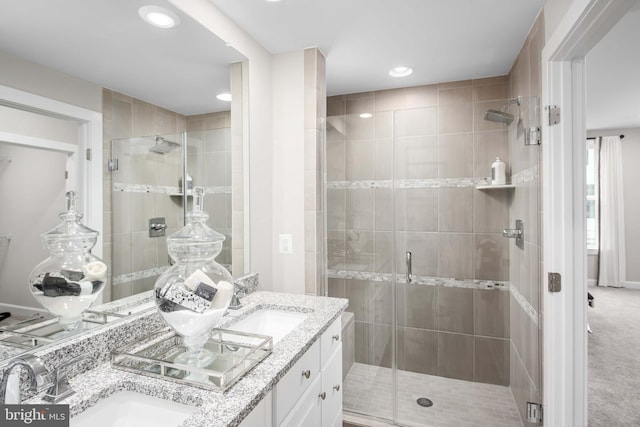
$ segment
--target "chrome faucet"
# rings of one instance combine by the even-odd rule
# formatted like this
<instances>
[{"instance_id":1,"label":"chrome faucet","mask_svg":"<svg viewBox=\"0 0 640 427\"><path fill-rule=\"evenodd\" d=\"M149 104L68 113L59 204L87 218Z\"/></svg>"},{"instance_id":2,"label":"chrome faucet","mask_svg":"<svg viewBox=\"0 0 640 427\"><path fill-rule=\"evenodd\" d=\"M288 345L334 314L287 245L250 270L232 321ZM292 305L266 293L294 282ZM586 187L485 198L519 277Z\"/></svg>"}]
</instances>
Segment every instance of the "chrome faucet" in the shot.
<instances>
[{"instance_id":1,"label":"chrome faucet","mask_svg":"<svg viewBox=\"0 0 640 427\"><path fill-rule=\"evenodd\" d=\"M247 286L239 281L233 281L234 290L233 295L230 304L228 308L232 310L236 310L242 307L241 301L240 303L240 298L246 296Z\"/></svg>"},{"instance_id":2,"label":"chrome faucet","mask_svg":"<svg viewBox=\"0 0 640 427\"><path fill-rule=\"evenodd\" d=\"M38 393L51 386L53 383L51 375L40 358L31 354L26 354L17 357L10 362L4 370L0 384L0 402L4 404L11 403L21 404L20 387L20 378L18 375L17 380L12 381L12 385L16 392L17 396L10 396L10 400L17 400L17 402L7 402L7 390L11 374L13 370L16 366L21 366L27 371L30 381L30 391Z\"/></svg>"},{"instance_id":3,"label":"chrome faucet","mask_svg":"<svg viewBox=\"0 0 640 427\"><path fill-rule=\"evenodd\" d=\"M75 392L71 387L68 381L68 369L71 365L83 362L88 359L88 355L80 355L62 364L55 369L53 375L53 381L42 400L55 404L68 397L74 394Z\"/></svg>"}]
</instances>

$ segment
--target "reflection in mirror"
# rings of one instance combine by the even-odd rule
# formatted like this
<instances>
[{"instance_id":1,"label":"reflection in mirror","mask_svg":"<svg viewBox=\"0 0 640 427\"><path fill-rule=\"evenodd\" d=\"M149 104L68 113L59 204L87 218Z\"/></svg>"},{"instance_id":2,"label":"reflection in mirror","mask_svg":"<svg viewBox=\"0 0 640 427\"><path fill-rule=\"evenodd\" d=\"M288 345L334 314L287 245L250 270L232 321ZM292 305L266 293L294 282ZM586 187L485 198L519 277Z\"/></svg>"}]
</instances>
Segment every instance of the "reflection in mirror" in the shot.
<instances>
[{"instance_id":1,"label":"reflection in mirror","mask_svg":"<svg viewBox=\"0 0 640 427\"><path fill-rule=\"evenodd\" d=\"M156 1L179 15L181 24L169 32L149 27L137 15L138 8L147 3L143 0L120 2L78 2L70 0L6 0L0 18L0 56L6 65L0 78L0 85L6 85L102 113L104 161L103 228L89 221L84 224L101 232L103 247L101 256L109 266L110 280L104 290L102 305L92 305L91 311L117 313L109 316L98 314L88 322L99 326L101 320L111 321L136 309L128 303L147 309L149 300L137 299L134 294L152 288L156 269L167 267L166 236L182 226L185 208L181 195L148 191L121 191L122 185L150 185L180 188L188 173L195 184L207 187L208 196L205 208L211 216L211 227L228 237L218 261L230 268L236 277L245 272L242 243L248 234L243 231L242 202L242 169L231 170L231 152L242 157L242 135L232 129L242 129L242 93L232 90L228 70L236 68L236 76L241 76L242 56L166 0ZM60 191L48 191L46 197L31 197L27 202L28 209L41 216L30 221L30 237L20 237L15 221L0 229L0 312L13 312L13 320L0 320L0 328L35 315L29 309L39 311L38 321L47 321L45 312L28 293L27 279L29 271L44 257L39 235L54 226L63 205L51 200L51 196L73 188L64 179ZM18 162L2 161L14 155L0 153L0 183L14 189L0 198L15 200L16 190L25 201L23 185L47 170L57 177L64 176L65 157L57 167L51 154L45 154L46 166L21 165L22 177L6 179L7 165L18 171ZM23 256L24 271L13 274L7 281L4 273L26 238L32 240L33 263ZM134 139L149 136L155 145L155 135L180 144L184 133L186 148L160 154L149 150L151 143ZM20 123L11 116L23 108L0 100L0 132L24 132L6 128L8 122ZM149 220L164 216L167 226L164 236L149 238ZM215 104L219 86L232 91L232 104ZM119 170L109 171L107 162L118 149ZM38 134L37 138L50 139L73 144L67 137ZM70 122L75 128L73 135L84 134L82 123ZM119 311L118 298L129 296L125 309ZM83 149L74 167L85 163ZM56 333L44 328L42 333L57 338ZM242 235L240 239L232 239L231 229ZM19 316L21 309L28 310L24 317ZM55 108L49 113L56 118ZM126 175L121 181L118 173ZM152 174L155 181L146 179ZM154 221L155 228L163 228Z\"/></svg>"}]
</instances>

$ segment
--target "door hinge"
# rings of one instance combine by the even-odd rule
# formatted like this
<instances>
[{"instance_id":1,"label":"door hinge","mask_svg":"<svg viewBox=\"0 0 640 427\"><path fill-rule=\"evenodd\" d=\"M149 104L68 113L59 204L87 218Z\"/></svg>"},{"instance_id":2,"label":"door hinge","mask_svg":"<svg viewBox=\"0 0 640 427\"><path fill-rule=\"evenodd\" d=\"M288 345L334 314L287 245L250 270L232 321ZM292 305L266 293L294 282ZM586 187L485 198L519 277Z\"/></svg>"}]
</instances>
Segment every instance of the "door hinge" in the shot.
<instances>
[{"instance_id":1,"label":"door hinge","mask_svg":"<svg viewBox=\"0 0 640 427\"><path fill-rule=\"evenodd\" d=\"M543 408L542 404L530 402L527 402L526 412L527 414L527 421L530 423L535 423L539 425L543 425Z\"/></svg>"},{"instance_id":2,"label":"door hinge","mask_svg":"<svg viewBox=\"0 0 640 427\"><path fill-rule=\"evenodd\" d=\"M560 123L560 107L559 107L555 105L549 105L544 108L547 112L548 124L550 126L556 125Z\"/></svg>"},{"instance_id":3,"label":"door hinge","mask_svg":"<svg viewBox=\"0 0 640 427\"><path fill-rule=\"evenodd\" d=\"M91 161L92 159L92 152L91 148L87 148L86 151L86 160Z\"/></svg>"},{"instance_id":4,"label":"door hinge","mask_svg":"<svg viewBox=\"0 0 640 427\"><path fill-rule=\"evenodd\" d=\"M116 158L112 158L108 159L108 164L107 162L108 170L110 171L114 171L118 170L118 159Z\"/></svg>"},{"instance_id":5,"label":"door hinge","mask_svg":"<svg viewBox=\"0 0 640 427\"><path fill-rule=\"evenodd\" d=\"M549 292L560 292L561 290L561 275L562 274L558 273L549 272L548 275L548 288Z\"/></svg>"}]
</instances>

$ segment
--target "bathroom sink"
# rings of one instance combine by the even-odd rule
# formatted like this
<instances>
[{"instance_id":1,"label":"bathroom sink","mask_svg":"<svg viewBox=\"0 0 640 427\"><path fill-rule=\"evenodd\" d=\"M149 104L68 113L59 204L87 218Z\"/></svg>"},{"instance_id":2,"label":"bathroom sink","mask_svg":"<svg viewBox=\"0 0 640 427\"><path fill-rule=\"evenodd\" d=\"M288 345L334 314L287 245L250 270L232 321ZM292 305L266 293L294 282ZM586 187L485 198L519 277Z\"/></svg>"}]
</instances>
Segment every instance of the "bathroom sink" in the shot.
<instances>
[{"instance_id":1,"label":"bathroom sink","mask_svg":"<svg viewBox=\"0 0 640 427\"><path fill-rule=\"evenodd\" d=\"M74 417L70 421L70 427L82 427L86 426L97 427L142 427L173 426L180 425L183 421L194 413L198 408L185 405L130 391L121 391L101 400L95 405Z\"/></svg>"},{"instance_id":2,"label":"bathroom sink","mask_svg":"<svg viewBox=\"0 0 640 427\"><path fill-rule=\"evenodd\" d=\"M269 309L255 311L245 318L230 326L226 329L243 332L254 333L264 335L271 336L274 345L306 319L308 315L308 313Z\"/></svg>"}]
</instances>

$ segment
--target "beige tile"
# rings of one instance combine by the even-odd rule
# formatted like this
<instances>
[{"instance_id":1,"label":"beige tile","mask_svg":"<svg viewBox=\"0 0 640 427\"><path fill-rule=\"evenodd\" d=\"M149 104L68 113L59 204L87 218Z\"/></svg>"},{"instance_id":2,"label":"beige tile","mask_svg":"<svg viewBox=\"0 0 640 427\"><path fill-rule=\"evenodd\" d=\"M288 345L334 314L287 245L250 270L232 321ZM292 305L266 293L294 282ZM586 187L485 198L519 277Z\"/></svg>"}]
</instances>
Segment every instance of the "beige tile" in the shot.
<instances>
[{"instance_id":1,"label":"beige tile","mask_svg":"<svg viewBox=\"0 0 640 427\"><path fill-rule=\"evenodd\" d=\"M508 386L509 384L510 366L510 349L509 340L479 337L475 337L474 381L478 382Z\"/></svg>"},{"instance_id":2,"label":"beige tile","mask_svg":"<svg viewBox=\"0 0 640 427\"><path fill-rule=\"evenodd\" d=\"M112 274L115 275L127 274L132 272L132 235L129 233L125 234L114 234L112 246Z\"/></svg>"},{"instance_id":3,"label":"beige tile","mask_svg":"<svg viewBox=\"0 0 640 427\"><path fill-rule=\"evenodd\" d=\"M413 328L437 330L438 312L438 294L439 286L417 285L406 285L402 283L397 283L397 307L398 325Z\"/></svg>"},{"instance_id":4,"label":"beige tile","mask_svg":"<svg viewBox=\"0 0 640 427\"><path fill-rule=\"evenodd\" d=\"M345 175L347 180L372 180L374 177L374 160L375 146L373 138L368 140L347 140L345 148Z\"/></svg>"},{"instance_id":5,"label":"beige tile","mask_svg":"<svg viewBox=\"0 0 640 427\"><path fill-rule=\"evenodd\" d=\"M455 104L459 104L470 103L472 100L472 86L466 86L462 87L447 89L441 89L439 92L439 105L441 106Z\"/></svg>"},{"instance_id":6,"label":"beige tile","mask_svg":"<svg viewBox=\"0 0 640 427\"><path fill-rule=\"evenodd\" d=\"M438 105L438 85L429 85L425 86L411 87L405 89L406 108L414 108L433 107Z\"/></svg>"},{"instance_id":7,"label":"beige tile","mask_svg":"<svg viewBox=\"0 0 640 427\"><path fill-rule=\"evenodd\" d=\"M406 108L406 102L405 104L406 94L405 90L401 89L391 89L389 90L383 90L375 92L375 111L379 112L384 111L400 110Z\"/></svg>"},{"instance_id":8,"label":"beige tile","mask_svg":"<svg viewBox=\"0 0 640 427\"><path fill-rule=\"evenodd\" d=\"M112 138L116 139L121 138L126 138L132 136L132 105L130 100L128 101L122 100L117 97L114 91L112 101Z\"/></svg>"},{"instance_id":9,"label":"beige tile","mask_svg":"<svg viewBox=\"0 0 640 427\"><path fill-rule=\"evenodd\" d=\"M321 209L321 197L322 197L319 186L320 186L320 172L315 170L308 171L308 170L304 172L304 207L305 211L317 211Z\"/></svg>"},{"instance_id":10,"label":"beige tile","mask_svg":"<svg viewBox=\"0 0 640 427\"><path fill-rule=\"evenodd\" d=\"M346 230L345 259L345 267L347 270L360 271L372 271L375 262L374 241L374 232L355 230Z\"/></svg>"},{"instance_id":11,"label":"beige tile","mask_svg":"<svg viewBox=\"0 0 640 427\"><path fill-rule=\"evenodd\" d=\"M438 84L438 88L441 90L446 89L457 88L461 87L470 86L472 85L472 80L460 80L462 81L446 82Z\"/></svg>"},{"instance_id":12,"label":"beige tile","mask_svg":"<svg viewBox=\"0 0 640 427\"><path fill-rule=\"evenodd\" d=\"M501 233L504 228L511 228L509 221L509 202L512 196L512 190L500 191L495 189L491 191L475 191L473 194L473 209L474 213L473 224L473 230L477 233Z\"/></svg>"},{"instance_id":13,"label":"beige tile","mask_svg":"<svg viewBox=\"0 0 640 427\"><path fill-rule=\"evenodd\" d=\"M375 231L390 231L394 228L393 219L393 208L392 199L393 201L392 189L382 188L373 189L375 198L374 202L375 206Z\"/></svg>"},{"instance_id":14,"label":"beige tile","mask_svg":"<svg viewBox=\"0 0 640 427\"><path fill-rule=\"evenodd\" d=\"M153 276L151 277L135 280L131 282L131 295L135 295L139 293L148 291L153 289L158 276Z\"/></svg>"},{"instance_id":15,"label":"beige tile","mask_svg":"<svg viewBox=\"0 0 640 427\"><path fill-rule=\"evenodd\" d=\"M133 135L152 135L155 133L154 124L154 108L151 104L135 99L133 100L132 115L132 129Z\"/></svg>"},{"instance_id":16,"label":"beige tile","mask_svg":"<svg viewBox=\"0 0 640 427\"><path fill-rule=\"evenodd\" d=\"M372 358L371 363L375 365L389 368L391 367L393 350L392 331L392 327L389 325L373 324L372 328L374 332L373 339L373 344L371 347Z\"/></svg>"},{"instance_id":17,"label":"beige tile","mask_svg":"<svg viewBox=\"0 0 640 427\"><path fill-rule=\"evenodd\" d=\"M440 332L438 335L438 376L467 380L473 380L473 363L474 337L469 335L453 334Z\"/></svg>"},{"instance_id":18,"label":"beige tile","mask_svg":"<svg viewBox=\"0 0 640 427\"><path fill-rule=\"evenodd\" d=\"M345 298L345 279L333 278L328 278L328 296L330 297ZM351 308L347 308L348 311L351 311Z\"/></svg>"},{"instance_id":19,"label":"beige tile","mask_svg":"<svg viewBox=\"0 0 640 427\"><path fill-rule=\"evenodd\" d=\"M342 116L332 116L327 118L327 131L326 135L327 143L330 144L336 142L344 142L346 139L346 116L340 115Z\"/></svg>"},{"instance_id":20,"label":"beige tile","mask_svg":"<svg viewBox=\"0 0 640 427\"><path fill-rule=\"evenodd\" d=\"M346 115L353 115L357 117L362 113L375 113L375 98L372 92L368 94L362 94L358 97L348 97L346 104Z\"/></svg>"},{"instance_id":21,"label":"beige tile","mask_svg":"<svg viewBox=\"0 0 640 427\"><path fill-rule=\"evenodd\" d=\"M513 240L504 238L499 234L475 234L475 252L474 256L475 264L475 279L480 280L492 280L505 281L509 280L509 244L513 244Z\"/></svg>"},{"instance_id":22,"label":"beige tile","mask_svg":"<svg viewBox=\"0 0 640 427\"><path fill-rule=\"evenodd\" d=\"M355 337L354 341L355 353L355 362L358 363L371 364L370 343L373 333L371 324L359 321L354 321L354 327Z\"/></svg>"},{"instance_id":23,"label":"beige tile","mask_svg":"<svg viewBox=\"0 0 640 427\"><path fill-rule=\"evenodd\" d=\"M149 221L150 219L164 216L157 210L157 201L158 195L154 193L130 193L131 203L131 230L135 232L144 232L149 230Z\"/></svg>"},{"instance_id":24,"label":"beige tile","mask_svg":"<svg viewBox=\"0 0 640 427\"><path fill-rule=\"evenodd\" d=\"M396 244L396 271L400 274L405 274L406 270L405 256L407 250L412 252L412 270L413 274L417 275L436 276L438 265L438 233L412 232L397 232L396 235L398 240Z\"/></svg>"},{"instance_id":25,"label":"beige tile","mask_svg":"<svg viewBox=\"0 0 640 427\"><path fill-rule=\"evenodd\" d=\"M327 269L345 269L345 250L346 252L345 234L344 230L327 230Z\"/></svg>"},{"instance_id":26,"label":"beige tile","mask_svg":"<svg viewBox=\"0 0 640 427\"><path fill-rule=\"evenodd\" d=\"M342 96L337 97L331 97L327 98L327 116L334 116L346 114L346 99Z\"/></svg>"},{"instance_id":27,"label":"beige tile","mask_svg":"<svg viewBox=\"0 0 640 427\"><path fill-rule=\"evenodd\" d=\"M341 181L346 179L346 172L345 164L346 160L345 143L344 141L327 143L326 150L327 161L326 159L327 177L327 181Z\"/></svg>"},{"instance_id":28,"label":"beige tile","mask_svg":"<svg viewBox=\"0 0 640 427\"><path fill-rule=\"evenodd\" d=\"M438 128L440 134L470 132L473 130L473 104L469 103L463 104L446 105L438 107Z\"/></svg>"},{"instance_id":29,"label":"beige tile","mask_svg":"<svg viewBox=\"0 0 640 427\"><path fill-rule=\"evenodd\" d=\"M428 107L426 108L418 108L399 111L395 113L396 124L395 131L397 137L404 137L428 135L435 135L438 131L438 109L434 107Z\"/></svg>"},{"instance_id":30,"label":"beige tile","mask_svg":"<svg viewBox=\"0 0 640 427\"><path fill-rule=\"evenodd\" d=\"M321 267L316 263L316 257L314 252L305 252L305 293L308 295L316 295L317 289L316 274L316 270Z\"/></svg>"},{"instance_id":31,"label":"beige tile","mask_svg":"<svg viewBox=\"0 0 640 427\"><path fill-rule=\"evenodd\" d=\"M398 179L420 179L437 178L438 174L438 138L435 136L424 136L420 137L414 137L400 138L396 139L395 158L395 177Z\"/></svg>"},{"instance_id":32,"label":"beige tile","mask_svg":"<svg viewBox=\"0 0 640 427\"><path fill-rule=\"evenodd\" d=\"M182 132L181 131L180 123L186 120L184 116L156 106L154 106L153 117L153 121L154 131L161 134Z\"/></svg>"},{"instance_id":33,"label":"beige tile","mask_svg":"<svg viewBox=\"0 0 640 427\"><path fill-rule=\"evenodd\" d=\"M376 139L375 143L374 168L374 180L389 180L393 178L393 150L394 146L393 141L390 137L389 139Z\"/></svg>"},{"instance_id":34,"label":"beige tile","mask_svg":"<svg viewBox=\"0 0 640 427\"><path fill-rule=\"evenodd\" d=\"M505 102L509 97L509 93L508 86L505 82L500 84L489 85L473 86L473 102L492 101L497 100Z\"/></svg>"},{"instance_id":35,"label":"beige tile","mask_svg":"<svg viewBox=\"0 0 640 427\"><path fill-rule=\"evenodd\" d=\"M405 328L398 328L398 368L403 370L433 375L437 375L438 361L438 333L435 331L430 331L421 329Z\"/></svg>"},{"instance_id":36,"label":"beige tile","mask_svg":"<svg viewBox=\"0 0 640 427\"><path fill-rule=\"evenodd\" d=\"M392 284L388 282L370 281L370 294L371 304L373 311L370 318L375 323L379 324L392 325L393 314L392 305L393 298L392 294L393 290Z\"/></svg>"},{"instance_id":37,"label":"beige tile","mask_svg":"<svg viewBox=\"0 0 640 427\"><path fill-rule=\"evenodd\" d=\"M434 232L438 230L438 189L429 188L423 189L396 189L396 219L395 230L411 231Z\"/></svg>"},{"instance_id":38,"label":"beige tile","mask_svg":"<svg viewBox=\"0 0 640 427\"><path fill-rule=\"evenodd\" d=\"M348 189L346 192L346 229L369 230L374 230L374 196L375 194L373 189Z\"/></svg>"},{"instance_id":39,"label":"beige tile","mask_svg":"<svg viewBox=\"0 0 640 427\"><path fill-rule=\"evenodd\" d=\"M438 142L438 174L439 178L461 178L473 176L473 133L463 133L440 135Z\"/></svg>"},{"instance_id":40,"label":"beige tile","mask_svg":"<svg viewBox=\"0 0 640 427\"><path fill-rule=\"evenodd\" d=\"M473 322L473 289L439 286L438 291L438 330L440 331L473 334L474 329Z\"/></svg>"},{"instance_id":41,"label":"beige tile","mask_svg":"<svg viewBox=\"0 0 640 427\"><path fill-rule=\"evenodd\" d=\"M315 89L316 85L317 75L317 48L305 48L304 51L304 84Z\"/></svg>"},{"instance_id":42,"label":"beige tile","mask_svg":"<svg viewBox=\"0 0 640 427\"><path fill-rule=\"evenodd\" d=\"M473 243L474 239L472 234L451 233L439 233L438 258L438 276L459 279L473 279L474 274L473 263L474 256Z\"/></svg>"},{"instance_id":43,"label":"beige tile","mask_svg":"<svg viewBox=\"0 0 640 427\"><path fill-rule=\"evenodd\" d=\"M395 113L391 111L376 112L373 118L375 122L375 139L385 138L389 138L390 139L394 137L394 119Z\"/></svg>"},{"instance_id":44,"label":"beige tile","mask_svg":"<svg viewBox=\"0 0 640 427\"><path fill-rule=\"evenodd\" d=\"M491 177L491 165L497 156L508 162L509 156L509 150L506 127L501 130L485 132L474 132L473 152L474 154L473 177Z\"/></svg>"},{"instance_id":45,"label":"beige tile","mask_svg":"<svg viewBox=\"0 0 640 427\"><path fill-rule=\"evenodd\" d=\"M308 211L304 213L304 225L305 231L304 238L305 248L305 252L316 252L318 243L317 238L318 234L316 228L316 219L317 213L313 211Z\"/></svg>"},{"instance_id":46,"label":"beige tile","mask_svg":"<svg viewBox=\"0 0 640 427\"><path fill-rule=\"evenodd\" d=\"M376 231L374 237L374 271L378 273L393 273L393 236L391 232L384 232Z\"/></svg>"},{"instance_id":47,"label":"beige tile","mask_svg":"<svg viewBox=\"0 0 640 427\"><path fill-rule=\"evenodd\" d=\"M502 76L489 77L485 78L475 79L471 82L474 87L479 86L491 85L502 84L509 85L509 75L504 75Z\"/></svg>"},{"instance_id":48,"label":"beige tile","mask_svg":"<svg viewBox=\"0 0 640 427\"><path fill-rule=\"evenodd\" d=\"M500 338L509 338L510 310L510 293L505 291L473 289L474 303L474 331L475 335Z\"/></svg>"},{"instance_id":49,"label":"beige tile","mask_svg":"<svg viewBox=\"0 0 640 427\"><path fill-rule=\"evenodd\" d=\"M150 238L147 232L136 232L132 234L132 271L140 271L150 269L156 267L158 259L157 252L157 246L154 238Z\"/></svg>"},{"instance_id":50,"label":"beige tile","mask_svg":"<svg viewBox=\"0 0 640 427\"><path fill-rule=\"evenodd\" d=\"M345 134L349 141L356 140L371 140L374 138L375 128L375 121L373 117L367 118L361 118L359 114L348 114L346 117L346 132Z\"/></svg>"},{"instance_id":51,"label":"beige tile","mask_svg":"<svg viewBox=\"0 0 640 427\"><path fill-rule=\"evenodd\" d=\"M305 86L304 95L304 128L308 130L311 129L317 129L317 124L319 115L318 106L318 98L319 94L314 85L313 87Z\"/></svg>"},{"instance_id":52,"label":"beige tile","mask_svg":"<svg viewBox=\"0 0 640 427\"><path fill-rule=\"evenodd\" d=\"M460 232L467 233L472 232L473 208L472 201L474 192L474 188L440 188L438 191L438 230L442 232Z\"/></svg>"},{"instance_id":53,"label":"beige tile","mask_svg":"<svg viewBox=\"0 0 640 427\"><path fill-rule=\"evenodd\" d=\"M346 207L346 190L342 189L327 189L327 228L330 230L334 230L338 229L345 230Z\"/></svg>"},{"instance_id":54,"label":"beige tile","mask_svg":"<svg viewBox=\"0 0 640 427\"><path fill-rule=\"evenodd\" d=\"M132 193L120 191L116 191L112 193L112 223L114 235L119 235L131 233L133 229L132 224Z\"/></svg>"}]
</instances>

